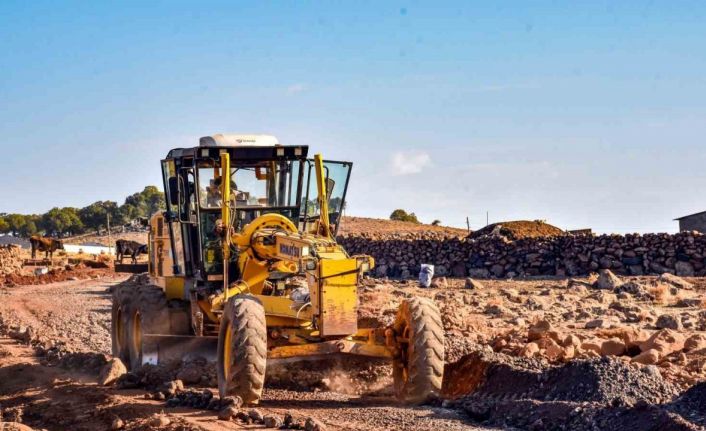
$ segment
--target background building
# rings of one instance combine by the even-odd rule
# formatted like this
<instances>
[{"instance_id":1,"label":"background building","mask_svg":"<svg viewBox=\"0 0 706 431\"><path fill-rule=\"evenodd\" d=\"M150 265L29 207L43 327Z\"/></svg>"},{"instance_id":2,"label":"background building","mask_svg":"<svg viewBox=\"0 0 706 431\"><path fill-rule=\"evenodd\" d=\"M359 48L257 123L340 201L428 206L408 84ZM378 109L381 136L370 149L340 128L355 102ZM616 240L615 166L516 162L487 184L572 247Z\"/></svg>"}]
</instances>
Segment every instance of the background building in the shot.
<instances>
[{"instance_id":1,"label":"background building","mask_svg":"<svg viewBox=\"0 0 706 431\"><path fill-rule=\"evenodd\" d=\"M702 233L706 233L706 211L701 212L674 219L679 222L679 231L698 231Z\"/></svg>"}]
</instances>

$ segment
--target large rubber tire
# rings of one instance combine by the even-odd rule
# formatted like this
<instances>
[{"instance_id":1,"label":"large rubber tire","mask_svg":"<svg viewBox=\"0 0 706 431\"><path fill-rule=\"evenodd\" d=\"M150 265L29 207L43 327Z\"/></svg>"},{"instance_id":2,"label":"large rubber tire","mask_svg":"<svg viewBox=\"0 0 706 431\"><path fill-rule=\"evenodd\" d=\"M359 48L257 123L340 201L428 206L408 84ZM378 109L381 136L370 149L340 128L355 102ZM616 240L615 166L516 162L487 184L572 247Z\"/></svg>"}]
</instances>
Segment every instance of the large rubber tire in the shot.
<instances>
[{"instance_id":1,"label":"large rubber tire","mask_svg":"<svg viewBox=\"0 0 706 431\"><path fill-rule=\"evenodd\" d=\"M170 334L170 322L169 311L166 297L162 289L156 286L144 285L136 288L129 302L128 310L129 312L126 324L127 328L127 343L130 369L137 369L143 362L142 334Z\"/></svg>"},{"instance_id":2,"label":"large rubber tire","mask_svg":"<svg viewBox=\"0 0 706 431\"><path fill-rule=\"evenodd\" d=\"M393 375L396 397L406 403L416 405L423 404L440 395L442 386L444 363L444 333L439 311L433 302L425 298L411 298L403 301L400 305L393 328L398 339L398 344L400 355L393 360Z\"/></svg>"},{"instance_id":3,"label":"large rubber tire","mask_svg":"<svg viewBox=\"0 0 706 431\"><path fill-rule=\"evenodd\" d=\"M129 361L129 353L127 341L127 323L129 312L131 286L117 285L113 291L112 296L111 325L111 330L112 352L113 357L118 358L128 367L130 366Z\"/></svg>"},{"instance_id":4,"label":"large rubber tire","mask_svg":"<svg viewBox=\"0 0 706 431\"><path fill-rule=\"evenodd\" d=\"M267 333L265 313L263 306L255 297L248 295L238 295L229 299L221 319L218 346L218 363L217 367L219 394L221 398L228 396L239 396L245 404L257 404L260 399L264 384L266 367L267 351Z\"/></svg>"}]
</instances>

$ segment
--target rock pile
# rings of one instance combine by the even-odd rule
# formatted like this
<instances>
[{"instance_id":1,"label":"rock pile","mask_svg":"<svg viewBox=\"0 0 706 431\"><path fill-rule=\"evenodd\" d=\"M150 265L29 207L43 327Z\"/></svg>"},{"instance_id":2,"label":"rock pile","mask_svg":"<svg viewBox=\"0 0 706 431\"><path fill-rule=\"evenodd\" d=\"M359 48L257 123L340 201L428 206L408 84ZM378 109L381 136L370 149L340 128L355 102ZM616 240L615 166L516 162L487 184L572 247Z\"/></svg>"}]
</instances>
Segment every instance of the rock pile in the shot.
<instances>
[{"instance_id":1,"label":"rock pile","mask_svg":"<svg viewBox=\"0 0 706 431\"><path fill-rule=\"evenodd\" d=\"M20 247L16 245L0 245L0 276L2 276L19 273L22 268L23 261L20 255Z\"/></svg>"},{"instance_id":2,"label":"rock pile","mask_svg":"<svg viewBox=\"0 0 706 431\"><path fill-rule=\"evenodd\" d=\"M614 359L606 358L572 362L556 368L533 369L526 367L531 364L518 364L516 360L495 355L493 363L481 364L485 360L491 359L477 356L469 357L474 363L467 365L465 371L471 370L476 372L475 383L470 394L449 402L450 406L463 411L472 419L485 425L533 430L561 429L582 430L647 429L698 430L702 416L698 410L704 405L699 399L700 393L688 392L671 404L676 392L675 388L650 368L637 368Z\"/></svg>"},{"instance_id":3,"label":"rock pile","mask_svg":"<svg viewBox=\"0 0 706 431\"><path fill-rule=\"evenodd\" d=\"M609 269L619 274L636 275L671 273L681 276L706 276L706 236L695 232L684 232L676 234L580 235L561 235L514 240L501 235L485 235L476 239L455 237L437 232L412 232L401 234L366 234L341 236L338 241L352 254L370 254L376 259L375 275L406 278L415 277L422 263L435 264L435 275L442 276L489 278L507 278L542 275L571 276L585 275L601 269Z\"/></svg>"}]
</instances>

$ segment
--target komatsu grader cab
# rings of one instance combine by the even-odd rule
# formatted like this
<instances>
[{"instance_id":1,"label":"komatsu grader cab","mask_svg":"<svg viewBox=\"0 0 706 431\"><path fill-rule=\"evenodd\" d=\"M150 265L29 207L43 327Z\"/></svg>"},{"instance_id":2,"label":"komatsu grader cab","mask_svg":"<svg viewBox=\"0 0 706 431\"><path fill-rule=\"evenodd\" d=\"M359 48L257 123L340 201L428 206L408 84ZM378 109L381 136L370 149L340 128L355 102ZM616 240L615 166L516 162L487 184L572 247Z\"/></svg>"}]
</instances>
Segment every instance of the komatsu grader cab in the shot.
<instances>
[{"instance_id":1,"label":"komatsu grader cab","mask_svg":"<svg viewBox=\"0 0 706 431\"><path fill-rule=\"evenodd\" d=\"M308 146L281 146L274 137L265 135L217 135L201 138L199 147L172 149L161 163L167 211L151 216L149 238L149 284L124 284L113 292L112 321L112 352L134 370L143 364L200 356L215 358L220 396L238 395L249 405L259 402L264 382L267 362L293 358L314 359L337 353L391 359L396 393L402 401L416 404L425 402L440 392L443 374L444 336L438 309L431 301L419 297L402 301L393 325L375 328L358 328L358 288L364 273L375 266L370 256L350 256L336 241L352 163L322 160L320 154L308 159Z\"/></svg>"}]
</instances>

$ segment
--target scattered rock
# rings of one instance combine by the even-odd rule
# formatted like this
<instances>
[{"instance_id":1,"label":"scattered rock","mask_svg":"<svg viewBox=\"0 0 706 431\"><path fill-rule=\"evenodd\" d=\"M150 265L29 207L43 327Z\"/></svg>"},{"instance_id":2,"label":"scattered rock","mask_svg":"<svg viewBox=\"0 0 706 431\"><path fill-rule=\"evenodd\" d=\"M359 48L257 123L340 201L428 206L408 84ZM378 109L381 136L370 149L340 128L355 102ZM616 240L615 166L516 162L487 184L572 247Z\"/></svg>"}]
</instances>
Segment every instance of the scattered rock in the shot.
<instances>
[{"instance_id":1,"label":"scattered rock","mask_svg":"<svg viewBox=\"0 0 706 431\"><path fill-rule=\"evenodd\" d=\"M537 340L546 336L546 335L552 328L551 324L546 320L540 320L529 327L528 332L528 340L533 341Z\"/></svg>"},{"instance_id":2,"label":"scattered rock","mask_svg":"<svg viewBox=\"0 0 706 431\"><path fill-rule=\"evenodd\" d=\"M443 288L448 288L448 283L446 277L437 277L432 280L430 287L433 288L440 288L445 289Z\"/></svg>"},{"instance_id":3,"label":"scattered rock","mask_svg":"<svg viewBox=\"0 0 706 431\"><path fill-rule=\"evenodd\" d=\"M123 421L119 418L115 418L112 422L111 426L111 430L113 430L114 431L123 429L125 425Z\"/></svg>"},{"instance_id":4,"label":"scattered rock","mask_svg":"<svg viewBox=\"0 0 706 431\"><path fill-rule=\"evenodd\" d=\"M664 314L659 316L654 326L659 329L663 329L682 330L683 326L679 316Z\"/></svg>"},{"instance_id":5,"label":"scattered rock","mask_svg":"<svg viewBox=\"0 0 706 431\"><path fill-rule=\"evenodd\" d=\"M631 362L648 365L656 364L660 357L660 352L655 349L650 349L643 352L632 358Z\"/></svg>"},{"instance_id":6,"label":"scattered rock","mask_svg":"<svg viewBox=\"0 0 706 431\"><path fill-rule=\"evenodd\" d=\"M585 324L585 329L594 329L598 328L602 329L606 329L620 325L620 320L613 316L609 316L609 317L591 320Z\"/></svg>"},{"instance_id":7,"label":"scattered rock","mask_svg":"<svg viewBox=\"0 0 706 431\"><path fill-rule=\"evenodd\" d=\"M685 339L684 335L670 329L663 329L656 332L646 341L640 344L640 349L644 352L653 349L657 350L663 357L671 353L684 349Z\"/></svg>"},{"instance_id":8,"label":"scattered rock","mask_svg":"<svg viewBox=\"0 0 706 431\"><path fill-rule=\"evenodd\" d=\"M273 415L269 414L271 415L266 415L263 417L263 421L266 428L278 428L282 427L283 423L283 420L277 415Z\"/></svg>"},{"instance_id":9,"label":"scattered rock","mask_svg":"<svg viewBox=\"0 0 706 431\"><path fill-rule=\"evenodd\" d=\"M465 279L465 283L464 287L467 289L471 289L480 290L484 289L484 285L480 282L470 277Z\"/></svg>"},{"instance_id":10,"label":"scattered rock","mask_svg":"<svg viewBox=\"0 0 706 431\"><path fill-rule=\"evenodd\" d=\"M522 350L520 355L525 357L530 358L534 356L539 353L540 349L538 344L534 342L529 342L531 343L526 344Z\"/></svg>"},{"instance_id":11,"label":"scattered rock","mask_svg":"<svg viewBox=\"0 0 706 431\"><path fill-rule=\"evenodd\" d=\"M263 421L263 414L257 409L252 409L248 411L248 416L256 423L262 423Z\"/></svg>"},{"instance_id":12,"label":"scattered rock","mask_svg":"<svg viewBox=\"0 0 706 431\"><path fill-rule=\"evenodd\" d=\"M702 349L706 348L706 335L702 334L695 334L686 339L684 346L684 351L688 352Z\"/></svg>"},{"instance_id":13,"label":"scattered rock","mask_svg":"<svg viewBox=\"0 0 706 431\"><path fill-rule=\"evenodd\" d=\"M305 431L325 431L326 427L319 421L311 417L306 419L305 424Z\"/></svg>"},{"instance_id":14,"label":"scattered rock","mask_svg":"<svg viewBox=\"0 0 706 431\"><path fill-rule=\"evenodd\" d=\"M232 406L236 408L237 409L243 406L243 401L241 397L239 396L229 396L221 399L221 405L225 407L226 406Z\"/></svg>"},{"instance_id":15,"label":"scattered rock","mask_svg":"<svg viewBox=\"0 0 706 431\"><path fill-rule=\"evenodd\" d=\"M680 289L688 290L693 289L693 284L686 281L678 276L665 272L657 279L661 282L671 285Z\"/></svg>"},{"instance_id":16,"label":"scattered rock","mask_svg":"<svg viewBox=\"0 0 706 431\"><path fill-rule=\"evenodd\" d=\"M675 263L675 268L676 276L685 277L691 277L695 276L695 271L692 263L679 261Z\"/></svg>"},{"instance_id":17,"label":"scattered rock","mask_svg":"<svg viewBox=\"0 0 706 431\"><path fill-rule=\"evenodd\" d=\"M122 361L118 358L113 358L101 369L98 381L99 385L107 386L113 384L123 375L127 374L127 370L125 366Z\"/></svg>"},{"instance_id":18,"label":"scattered rock","mask_svg":"<svg viewBox=\"0 0 706 431\"><path fill-rule=\"evenodd\" d=\"M238 409L232 406L229 406L219 411L218 415L218 419L224 421L229 421L237 415L238 411Z\"/></svg>"},{"instance_id":19,"label":"scattered rock","mask_svg":"<svg viewBox=\"0 0 706 431\"><path fill-rule=\"evenodd\" d=\"M599 272L599 277L593 285L595 288L607 290L613 290L619 287L623 284L622 280L609 270L605 269Z\"/></svg>"},{"instance_id":20,"label":"scattered rock","mask_svg":"<svg viewBox=\"0 0 706 431\"><path fill-rule=\"evenodd\" d=\"M165 427L171 424L171 421L167 416L163 415L154 415L148 422L149 425L153 427Z\"/></svg>"},{"instance_id":21,"label":"scattered rock","mask_svg":"<svg viewBox=\"0 0 706 431\"><path fill-rule=\"evenodd\" d=\"M190 363L181 368L177 374L177 379L181 380L185 384L189 385L193 384L197 384L201 382L201 378L203 374L203 367L196 363Z\"/></svg>"},{"instance_id":22,"label":"scattered rock","mask_svg":"<svg viewBox=\"0 0 706 431\"><path fill-rule=\"evenodd\" d=\"M600 351L600 354L604 356L621 356L626 353L626 346L624 342L619 339L615 338L613 339L607 340L602 343Z\"/></svg>"}]
</instances>

